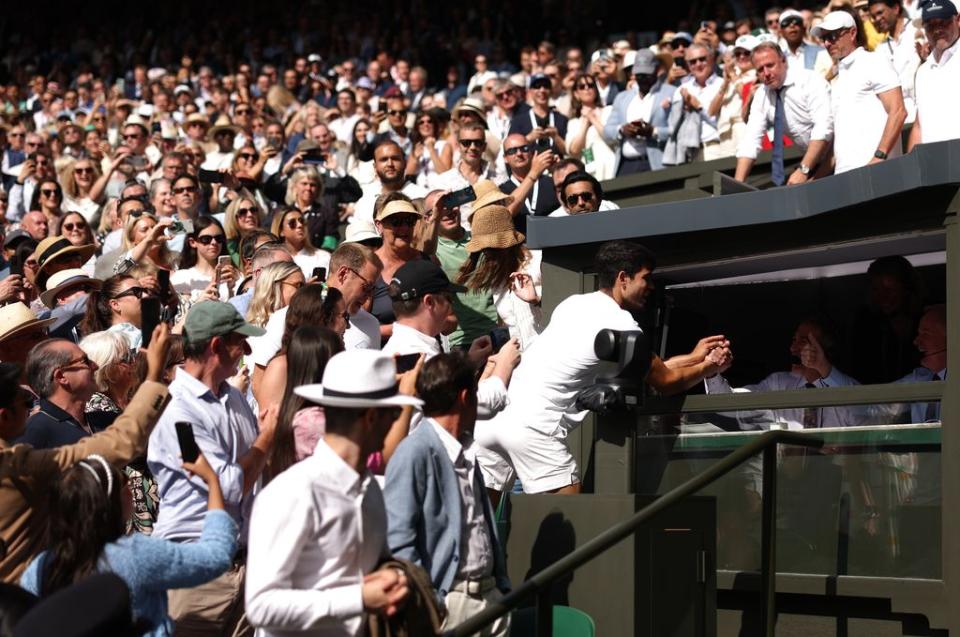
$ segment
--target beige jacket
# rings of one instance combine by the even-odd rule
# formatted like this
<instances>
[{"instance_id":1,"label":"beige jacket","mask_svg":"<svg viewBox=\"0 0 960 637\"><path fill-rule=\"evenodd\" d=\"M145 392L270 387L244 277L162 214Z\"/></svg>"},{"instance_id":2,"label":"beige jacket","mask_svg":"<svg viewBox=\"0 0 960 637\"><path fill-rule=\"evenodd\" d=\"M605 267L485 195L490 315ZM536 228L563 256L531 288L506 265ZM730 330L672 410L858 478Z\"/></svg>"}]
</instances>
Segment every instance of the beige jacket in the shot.
<instances>
[{"instance_id":1,"label":"beige jacket","mask_svg":"<svg viewBox=\"0 0 960 637\"><path fill-rule=\"evenodd\" d=\"M17 583L21 574L35 555L44 549L47 524L49 490L62 471L91 454L100 454L110 462L120 466L144 454L149 435L169 399L166 387L159 383L147 381L141 386L126 409L107 430L68 446L44 450L38 450L24 444L9 446L0 438L0 580L10 583ZM78 519L77 524L86 523Z\"/></svg>"}]
</instances>

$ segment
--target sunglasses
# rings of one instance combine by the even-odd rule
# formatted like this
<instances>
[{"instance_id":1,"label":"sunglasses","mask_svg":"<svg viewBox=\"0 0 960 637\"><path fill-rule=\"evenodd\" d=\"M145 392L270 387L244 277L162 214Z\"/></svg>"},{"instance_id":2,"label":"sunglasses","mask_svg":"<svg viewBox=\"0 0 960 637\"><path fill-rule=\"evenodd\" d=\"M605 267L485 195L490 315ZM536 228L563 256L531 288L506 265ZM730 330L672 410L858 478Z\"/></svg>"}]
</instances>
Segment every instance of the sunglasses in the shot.
<instances>
[{"instance_id":1,"label":"sunglasses","mask_svg":"<svg viewBox=\"0 0 960 637\"><path fill-rule=\"evenodd\" d=\"M525 144L517 146L504 150L504 156L510 156L520 153L526 154L530 152L531 148L530 144Z\"/></svg>"},{"instance_id":2,"label":"sunglasses","mask_svg":"<svg viewBox=\"0 0 960 637\"><path fill-rule=\"evenodd\" d=\"M245 208L238 208L236 212L236 217L244 217L250 215L257 216L259 211L256 207L247 207Z\"/></svg>"},{"instance_id":3,"label":"sunglasses","mask_svg":"<svg viewBox=\"0 0 960 637\"><path fill-rule=\"evenodd\" d=\"M348 268L350 272L359 278L363 283L361 289L364 294L368 294L374 290L374 284L369 281L364 277L356 270L352 268Z\"/></svg>"},{"instance_id":4,"label":"sunglasses","mask_svg":"<svg viewBox=\"0 0 960 637\"><path fill-rule=\"evenodd\" d=\"M133 133L131 134L123 134L122 137L124 139L138 139L142 137L142 133Z\"/></svg>"},{"instance_id":5,"label":"sunglasses","mask_svg":"<svg viewBox=\"0 0 960 637\"><path fill-rule=\"evenodd\" d=\"M89 167L78 167L74 169L74 173L77 174L93 174L94 170L93 168Z\"/></svg>"},{"instance_id":6,"label":"sunglasses","mask_svg":"<svg viewBox=\"0 0 960 637\"><path fill-rule=\"evenodd\" d=\"M224 241L224 236L221 234L214 235L201 235L196 237L195 241L205 246L210 245L215 241L218 245L222 245Z\"/></svg>"},{"instance_id":7,"label":"sunglasses","mask_svg":"<svg viewBox=\"0 0 960 637\"><path fill-rule=\"evenodd\" d=\"M507 92L503 92L495 94L495 96L497 100L504 100L510 97L513 94L509 91L505 91Z\"/></svg>"},{"instance_id":8,"label":"sunglasses","mask_svg":"<svg viewBox=\"0 0 960 637\"><path fill-rule=\"evenodd\" d=\"M48 197L52 197L58 195L57 191L54 189L41 189L41 195Z\"/></svg>"},{"instance_id":9,"label":"sunglasses","mask_svg":"<svg viewBox=\"0 0 960 637\"><path fill-rule=\"evenodd\" d=\"M174 188L173 191L174 194L180 194L191 193L196 192L197 188L194 186L187 187L182 187Z\"/></svg>"},{"instance_id":10,"label":"sunglasses","mask_svg":"<svg viewBox=\"0 0 960 637\"><path fill-rule=\"evenodd\" d=\"M551 90L552 85L548 83L538 83L532 86L531 85L531 90Z\"/></svg>"},{"instance_id":11,"label":"sunglasses","mask_svg":"<svg viewBox=\"0 0 960 637\"><path fill-rule=\"evenodd\" d=\"M568 206L572 206L576 204L582 200L586 203L592 202L594 199L594 194L590 191L572 194L566 197L566 202Z\"/></svg>"},{"instance_id":12,"label":"sunglasses","mask_svg":"<svg viewBox=\"0 0 960 637\"><path fill-rule=\"evenodd\" d=\"M292 218L287 220L286 224L289 229L294 229L300 226L305 226L305 223L302 217Z\"/></svg>"},{"instance_id":13,"label":"sunglasses","mask_svg":"<svg viewBox=\"0 0 960 637\"><path fill-rule=\"evenodd\" d=\"M847 30L836 30L838 31L833 31L822 33L820 37L821 41L825 43L833 43L845 34Z\"/></svg>"},{"instance_id":14,"label":"sunglasses","mask_svg":"<svg viewBox=\"0 0 960 637\"><path fill-rule=\"evenodd\" d=\"M71 232L75 230L81 230L86 229L87 225L85 221L79 221L74 223L66 223L62 224L62 229L68 232Z\"/></svg>"},{"instance_id":15,"label":"sunglasses","mask_svg":"<svg viewBox=\"0 0 960 637\"><path fill-rule=\"evenodd\" d=\"M702 63L707 63L708 59L705 55L701 57L686 59L688 66L696 65Z\"/></svg>"},{"instance_id":16,"label":"sunglasses","mask_svg":"<svg viewBox=\"0 0 960 637\"><path fill-rule=\"evenodd\" d=\"M392 215L382 220L381 223L392 228L404 226L409 227L413 227L416 225L418 218L416 215L405 215L402 214L398 215Z\"/></svg>"},{"instance_id":17,"label":"sunglasses","mask_svg":"<svg viewBox=\"0 0 960 637\"><path fill-rule=\"evenodd\" d=\"M250 109L249 109L243 108L245 109L237 109L235 112L236 115L245 115L250 113Z\"/></svg>"},{"instance_id":18,"label":"sunglasses","mask_svg":"<svg viewBox=\"0 0 960 637\"><path fill-rule=\"evenodd\" d=\"M422 120L418 120L417 125L421 126L424 125L431 125L433 122L429 119L420 119Z\"/></svg>"},{"instance_id":19,"label":"sunglasses","mask_svg":"<svg viewBox=\"0 0 960 637\"><path fill-rule=\"evenodd\" d=\"M10 132L12 133L8 133L8 137L12 137L16 138L21 137L25 137L25 133L19 132Z\"/></svg>"},{"instance_id":20,"label":"sunglasses","mask_svg":"<svg viewBox=\"0 0 960 637\"><path fill-rule=\"evenodd\" d=\"M76 359L74 359L55 369L62 371L69 370L72 368L81 369L91 369L94 364L85 353L84 355Z\"/></svg>"},{"instance_id":21,"label":"sunglasses","mask_svg":"<svg viewBox=\"0 0 960 637\"><path fill-rule=\"evenodd\" d=\"M581 82L576 85L577 90L578 89L591 89L595 88L595 84L588 82Z\"/></svg>"},{"instance_id":22,"label":"sunglasses","mask_svg":"<svg viewBox=\"0 0 960 637\"><path fill-rule=\"evenodd\" d=\"M152 292L148 289L140 286L133 286L111 298L115 300L125 297L134 297L141 299L147 296L152 296Z\"/></svg>"},{"instance_id":23,"label":"sunglasses","mask_svg":"<svg viewBox=\"0 0 960 637\"><path fill-rule=\"evenodd\" d=\"M95 116L91 119L94 121L105 121L106 118L103 116Z\"/></svg>"},{"instance_id":24,"label":"sunglasses","mask_svg":"<svg viewBox=\"0 0 960 637\"><path fill-rule=\"evenodd\" d=\"M259 155L255 153L242 153L238 155L241 158L252 161L256 161L259 157Z\"/></svg>"},{"instance_id":25,"label":"sunglasses","mask_svg":"<svg viewBox=\"0 0 960 637\"><path fill-rule=\"evenodd\" d=\"M794 26L803 26L803 20L799 18L793 17L794 18L789 18L780 23L781 28L787 27Z\"/></svg>"},{"instance_id":26,"label":"sunglasses","mask_svg":"<svg viewBox=\"0 0 960 637\"><path fill-rule=\"evenodd\" d=\"M479 148L480 148L486 145L485 139L461 139L459 141L460 145L466 148L473 146Z\"/></svg>"},{"instance_id":27,"label":"sunglasses","mask_svg":"<svg viewBox=\"0 0 960 637\"><path fill-rule=\"evenodd\" d=\"M391 116L401 116L406 115L407 111L405 110L389 110L388 113Z\"/></svg>"},{"instance_id":28,"label":"sunglasses","mask_svg":"<svg viewBox=\"0 0 960 637\"><path fill-rule=\"evenodd\" d=\"M734 53L734 57L738 59L743 58L750 58L752 54L748 51L742 50L736 50Z\"/></svg>"},{"instance_id":29,"label":"sunglasses","mask_svg":"<svg viewBox=\"0 0 960 637\"><path fill-rule=\"evenodd\" d=\"M125 213L128 217L137 218L146 213L145 209L142 208L130 210Z\"/></svg>"}]
</instances>

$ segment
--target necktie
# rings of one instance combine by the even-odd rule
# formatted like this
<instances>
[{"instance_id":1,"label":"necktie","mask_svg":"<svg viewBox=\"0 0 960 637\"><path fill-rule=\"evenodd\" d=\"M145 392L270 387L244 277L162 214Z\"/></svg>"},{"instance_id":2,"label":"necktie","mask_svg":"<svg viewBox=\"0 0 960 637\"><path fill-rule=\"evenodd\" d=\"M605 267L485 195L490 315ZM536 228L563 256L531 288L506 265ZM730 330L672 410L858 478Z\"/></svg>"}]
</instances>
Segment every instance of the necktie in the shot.
<instances>
[{"instance_id":1,"label":"necktie","mask_svg":"<svg viewBox=\"0 0 960 637\"><path fill-rule=\"evenodd\" d=\"M783 100L783 88L777 90L776 94L774 123L773 130L774 135L772 157L772 172L771 174L774 185L779 186L785 184L784 157L784 142L783 140L786 122Z\"/></svg>"},{"instance_id":2,"label":"necktie","mask_svg":"<svg viewBox=\"0 0 960 637\"><path fill-rule=\"evenodd\" d=\"M813 407L809 407L803 409L803 420L802 424L804 429L811 429L819 427L818 416L818 409ZM816 385L808 382L803 386L807 389L815 389Z\"/></svg>"},{"instance_id":3,"label":"necktie","mask_svg":"<svg viewBox=\"0 0 960 637\"><path fill-rule=\"evenodd\" d=\"M925 409L924 422L936 422L940 421L940 402L931 402L926 404ZM943 379L935 372L930 381L938 381Z\"/></svg>"}]
</instances>

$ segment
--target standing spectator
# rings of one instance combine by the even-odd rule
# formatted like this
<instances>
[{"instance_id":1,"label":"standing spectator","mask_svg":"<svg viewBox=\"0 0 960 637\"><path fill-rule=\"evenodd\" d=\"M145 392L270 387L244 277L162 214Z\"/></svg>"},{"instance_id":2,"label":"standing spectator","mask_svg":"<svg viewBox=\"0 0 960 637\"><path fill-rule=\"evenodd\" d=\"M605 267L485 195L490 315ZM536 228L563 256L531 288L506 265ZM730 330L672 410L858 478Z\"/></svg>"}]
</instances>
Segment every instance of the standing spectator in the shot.
<instances>
[{"instance_id":1,"label":"standing spectator","mask_svg":"<svg viewBox=\"0 0 960 637\"><path fill-rule=\"evenodd\" d=\"M249 323L258 327L265 327L272 314L288 306L292 298L305 284L305 278L301 269L292 261L276 261L260 268L246 315L246 319Z\"/></svg>"},{"instance_id":2,"label":"standing spectator","mask_svg":"<svg viewBox=\"0 0 960 637\"><path fill-rule=\"evenodd\" d=\"M29 353L33 347L47 339L49 326L55 322L54 318L44 319L38 319L35 313L22 302L17 301L0 306L0 359L6 363L14 363L22 367L25 363Z\"/></svg>"},{"instance_id":3,"label":"standing spectator","mask_svg":"<svg viewBox=\"0 0 960 637\"><path fill-rule=\"evenodd\" d=\"M551 79L543 73L536 73L530 76L529 90L532 100L532 108L528 111L518 112L511 121L510 132L524 135L532 143L542 138L548 140L561 156L566 153L565 140L567 133L568 118L550 105L550 99L553 86Z\"/></svg>"},{"instance_id":4,"label":"standing spectator","mask_svg":"<svg viewBox=\"0 0 960 637\"><path fill-rule=\"evenodd\" d=\"M837 78L833 81L831 98L835 135L834 142L835 172L839 173L901 155L900 135L906 114L899 79L889 59L879 53L870 53L863 49L863 37L852 14L846 11L832 11L811 31L825 43L839 69Z\"/></svg>"},{"instance_id":5,"label":"standing spectator","mask_svg":"<svg viewBox=\"0 0 960 637\"><path fill-rule=\"evenodd\" d=\"M438 175L450 169L453 157L453 150L443 138L441 123L431 111L418 113L415 124L415 128L411 135L413 143L413 150L407 160L406 175L416 178L417 184L424 187Z\"/></svg>"},{"instance_id":6,"label":"standing spectator","mask_svg":"<svg viewBox=\"0 0 960 637\"><path fill-rule=\"evenodd\" d=\"M64 213L56 230L57 234L66 238L73 246L80 247L90 245L94 245L95 241L91 227L83 215L75 211ZM91 276L95 273L97 257L94 253L81 268Z\"/></svg>"},{"instance_id":7,"label":"standing spectator","mask_svg":"<svg viewBox=\"0 0 960 637\"><path fill-rule=\"evenodd\" d=\"M374 143L378 144L384 141L392 141L400 147L406 157L413 152L413 144L407 124L407 108L399 89L394 88L387 91L382 99L386 99L387 126L386 130L377 136Z\"/></svg>"},{"instance_id":8,"label":"standing spectator","mask_svg":"<svg viewBox=\"0 0 960 637\"><path fill-rule=\"evenodd\" d=\"M405 169L406 165L405 155L399 145L392 141L380 142L374 149L373 154L374 169L377 179L374 183L364 189L364 194L355 204L354 218L361 221L374 222L374 208L379 197L386 194L399 192L412 199L425 196L428 192L423 188L411 182L406 181Z\"/></svg>"},{"instance_id":9,"label":"standing spectator","mask_svg":"<svg viewBox=\"0 0 960 637\"><path fill-rule=\"evenodd\" d=\"M513 198L507 205L514 217L514 225L522 234L526 231L528 216L546 216L559 205L551 177L545 173L557 162L557 155L551 150L535 152L534 147L522 134L510 134L503 143L505 161L509 167L511 175L508 180L499 185L499 189Z\"/></svg>"},{"instance_id":10,"label":"standing spectator","mask_svg":"<svg viewBox=\"0 0 960 637\"><path fill-rule=\"evenodd\" d=\"M379 321L382 340L390 339L392 333L392 325L395 319L393 304L388 291L388 283L400 267L409 262L423 259L422 253L413 246L414 229L421 221L422 215L412 203L400 194L387 196L377 216L376 228L383 238L383 243L376 253L383 265L380 277L375 281L370 311Z\"/></svg>"},{"instance_id":11,"label":"standing spectator","mask_svg":"<svg viewBox=\"0 0 960 637\"><path fill-rule=\"evenodd\" d=\"M436 176L431 184L432 188L441 190L456 191L473 186L480 180L502 181L503 177L496 168L496 163L484 160L484 153L487 147L486 130L481 124L469 123L460 127L457 134L457 142L460 148L460 159L450 170ZM472 208L467 204L464 211L468 217Z\"/></svg>"},{"instance_id":12,"label":"standing spectator","mask_svg":"<svg viewBox=\"0 0 960 637\"><path fill-rule=\"evenodd\" d=\"M231 305L215 301L205 301L192 307L184 323L185 361L170 386L172 399L151 436L147 457L149 466L159 485L162 504L153 536L177 542L196 542L203 534L208 485L187 473L182 466L175 422L190 422L199 448L219 478L227 512L240 529L239 545L246 546L247 527L260 476L270 452L276 419L276 410L265 411L259 426L242 393L225 381L235 374L241 358L248 349L246 337L263 335L263 330L246 323ZM242 593L245 568L242 548L233 565L222 577L197 587L172 590L169 595L169 613L176 626L177 634L190 635L214 632L232 634L244 626Z\"/></svg>"},{"instance_id":13,"label":"standing spectator","mask_svg":"<svg viewBox=\"0 0 960 637\"><path fill-rule=\"evenodd\" d=\"M298 209L294 207L281 207L275 212L271 229L272 233L283 240L286 247L306 278L313 278L313 272L316 267L328 268L331 254L325 250L315 248L307 231L304 214Z\"/></svg>"},{"instance_id":14,"label":"standing spectator","mask_svg":"<svg viewBox=\"0 0 960 637\"><path fill-rule=\"evenodd\" d=\"M907 113L905 123L914 122L916 112L915 93L915 76L918 68L922 62L917 50L919 30L899 0L869 0L868 9L872 22L879 32L887 34L886 40L875 49L876 53L888 57L900 80L904 103Z\"/></svg>"},{"instance_id":15,"label":"standing spectator","mask_svg":"<svg viewBox=\"0 0 960 637\"><path fill-rule=\"evenodd\" d=\"M751 38L745 42L740 41L739 46L735 45L732 50L730 58L723 62L723 78L720 88L706 110L709 116L716 118L720 145L719 152L725 156L732 156L736 154L739 143L743 136L746 126L744 119L744 96L747 90L755 84L756 74L751 61L751 51L755 41Z\"/></svg>"},{"instance_id":16,"label":"standing spectator","mask_svg":"<svg viewBox=\"0 0 960 637\"><path fill-rule=\"evenodd\" d=\"M392 569L373 571L387 551L387 520L382 491L366 467L368 456L381 448L402 406L420 406L421 400L398 394L394 360L375 351L355 350L334 355L326 365L322 384L299 387L298 395L325 408L325 432L312 455L279 475L266 487L255 505L250 535L249 574L246 589L246 614L263 637L277 637L295 632L312 631L319 634L360 636L364 629L364 612L392 615L408 593L405 577Z\"/></svg>"},{"instance_id":17,"label":"standing spectator","mask_svg":"<svg viewBox=\"0 0 960 637\"><path fill-rule=\"evenodd\" d=\"M228 569L236 546L236 524L224 511L224 502L217 475L201 454L194 463L183 463L184 469L204 480L209 492L202 535L197 542L187 544L154 539L139 533L124 536L125 515L129 506L130 490L121 480L121 473L107 462L103 456L94 454L87 457L63 473L53 489L48 537L51 548L37 556L24 574L21 583L24 588L43 597L47 597L97 572L112 572L120 575L130 588L133 619L147 623L150 637L162 637L173 634L174 626L167 613L167 590L197 586L213 579ZM78 524L75 514L82 510L95 525Z\"/></svg>"},{"instance_id":18,"label":"standing spectator","mask_svg":"<svg viewBox=\"0 0 960 637\"><path fill-rule=\"evenodd\" d=\"M270 233L262 232L264 238L259 247L254 248L257 242L255 238L246 239L243 243L244 247L249 243L252 255L249 259L250 272L246 280L247 290L230 298L228 302L235 307L242 316L246 316L255 291L256 284L264 268L273 263L282 262L288 262L293 263L293 258L284 246L274 238Z\"/></svg>"},{"instance_id":19,"label":"standing spectator","mask_svg":"<svg viewBox=\"0 0 960 637\"><path fill-rule=\"evenodd\" d=\"M227 248L232 258L234 265L238 267L241 266L239 250L240 243L243 238L253 232L257 231L261 225L262 210L257 202L253 197L245 196L239 196L226 207L224 222L224 230L227 242Z\"/></svg>"},{"instance_id":20,"label":"standing spectator","mask_svg":"<svg viewBox=\"0 0 960 637\"><path fill-rule=\"evenodd\" d=\"M338 229L339 219L337 211L324 202L324 181L315 166L303 165L295 169L288 182L284 203L289 206L295 206L302 214L304 220L307 224L307 229L310 246L316 246L323 251L332 250L336 247L339 237ZM273 233L280 236L275 228Z\"/></svg>"},{"instance_id":21,"label":"standing spectator","mask_svg":"<svg viewBox=\"0 0 960 637\"><path fill-rule=\"evenodd\" d=\"M126 275L116 275L105 280L99 290L95 289L90 291L87 298L84 317L79 327L80 334L86 335L105 330L118 331L131 338L131 343L139 347L141 320L140 301L145 297L153 295L153 291L143 286L133 277Z\"/></svg>"},{"instance_id":22,"label":"standing spectator","mask_svg":"<svg viewBox=\"0 0 960 637\"><path fill-rule=\"evenodd\" d=\"M444 601L448 614L443 628L452 628L499 600L510 588L505 562L498 542L494 512L485 490L476 456L477 446L472 437L478 409L477 386L472 366L463 354L442 354L426 362L417 380L417 394L422 398L425 418L412 434L402 441L387 468L385 494L387 503L389 548L394 555L421 565L429 572L435 592ZM506 635L509 629L509 617L502 617L484 631L482 635Z\"/></svg>"},{"instance_id":23,"label":"standing spectator","mask_svg":"<svg viewBox=\"0 0 960 637\"><path fill-rule=\"evenodd\" d=\"M502 143L510 131L511 120L517 115L530 109L522 97L522 89L509 80L498 80L494 85L493 90L496 103L487 116L488 128Z\"/></svg>"},{"instance_id":24,"label":"standing spectator","mask_svg":"<svg viewBox=\"0 0 960 637\"><path fill-rule=\"evenodd\" d=\"M910 134L909 148L917 144L960 138L960 122L951 107L954 88L960 85L960 62L957 58L957 42L960 37L956 6L949 0L939 0L938 2L925 4L922 13L923 25L931 50L926 62L918 69L916 77L916 92L917 116Z\"/></svg>"},{"instance_id":25,"label":"standing spectator","mask_svg":"<svg viewBox=\"0 0 960 637\"><path fill-rule=\"evenodd\" d=\"M812 178L818 166L828 161L830 141L833 135L833 121L829 84L815 71L788 67L784 54L775 43L765 42L757 45L751 54L760 85L753 97L746 131L737 151L736 179L743 181L749 174L768 129L775 130L772 176L775 185L803 183ZM786 180L783 164L783 134L788 135L797 146L806 150L800 165Z\"/></svg>"},{"instance_id":26,"label":"standing spectator","mask_svg":"<svg viewBox=\"0 0 960 637\"><path fill-rule=\"evenodd\" d=\"M10 445L23 431L32 400L28 392L20 386L20 366L7 363L0 365L0 464L9 477L0 486L0 537L7 549L0 557L0 579L8 583L16 582L31 558L43 549L48 524L49 506L47 499L30 497L19 485L29 483L40 493L48 493L61 473L79 460L93 454L100 454L110 463L121 466L143 452L147 436L167 403L167 389L159 382L169 348L168 329L160 325L153 336L147 355L146 381L140 387L126 410L109 429L73 444L48 450L38 450L26 445Z\"/></svg>"},{"instance_id":27,"label":"standing spectator","mask_svg":"<svg viewBox=\"0 0 960 637\"><path fill-rule=\"evenodd\" d=\"M9 193L7 216L8 221L20 221L29 210L29 205L33 198L39 180L55 177L53 159L49 152L40 148L43 139L31 132L28 136L24 146L28 152L26 159L22 163L19 173Z\"/></svg>"},{"instance_id":28,"label":"standing spectator","mask_svg":"<svg viewBox=\"0 0 960 637\"><path fill-rule=\"evenodd\" d=\"M604 127L609 118L613 107L604 105L599 90L597 80L589 74L579 72L574 75L574 87L571 118L568 124L568 133L565 141L567 153L573 156L581 158L587 171L601 181L611 179L614 175L616 157L604 138Z\"/></svg>"},{"instance_id":29,"label":"standing spectator","mask_svg":"<svg viewBox=\"0 0 960 637\"><path fill-rule=\"evenodd\" d=\"M233 286L239 279L238 273L231 263L222 265L218 262L221 256L228 256L225 234L220 223L214 217L204 216L196 219L193 232L189 233L180 262L180 268L170 276L170 284L176 292L184 297L184 301L191 305L204 297L228 299L232 294Z\"/></svg>"},{"instance_id":30,"label":"standing spectator","mask_svg":"<svg viewBox=\"0 0 960 637\"><path fill-rule=\"evenodd\" d=\"M611 106L622 87L617 83L615 75L617 70L617 63L612 49L602 49L595 52L591 57L591 74L594 78L599 97L598 106Z\"/></svg>"},{"instance_id":31,"label":"standing spectator","mask_svg":"<svg viewBox=\"0 0 960 637\"><path fill-rule=\"evenodd\" d=\"M7 136L9 143L2 151L0 163L0 181L5 191L9 192L19 176L20 165L25 161L26 157L24 146L26 135L26 129L22 123L18 123L8 131Z\"/></svg>"},{"instance_id":32,"label":"standing spectator","mask_svg":"<svg viewBox=\"0 0 960 637\"><path fill-rule=\"evenodd\" d=\"M698 146L702 147L702 157L706 161L723 157L726 145L721 144L716 118L710 116L707 109L721 87L722 79L714 73L715 63L715 54L711 48L695 42L686 49L684 57L692 79L684 82L672 97L670 125L677 123L673 130L677 138L678 152L669 162L665 159L664 163L677 164L684 163L695 149L692 136L689 141L682 140L681 136L689 125L691 134L699 134Z\"/></svg>"},{"instance_id":33,"label":"standing spectator","mask_svg":"<svg viewBox=\"0 0 960 637\"><path fill-rule=\"evenodd\" d=\"M357 243L343 243L331 256L329 271L326 283L328 287L339 290L343 296L349 316L349 326L343 336L345 349L370 349L379 350L381 342L380 325L376 318L364 308L367 301L372 297L375 283L380 277L383 263L374 251L368 247Z\"/></svg>"},{"instance_id":34,"label":"standing spectator","mask_svg":"<svg viewBox=\"0 0 960 637\"><path fill-rule=\"evenodd\" d=\"M338 140L345 144L351 144L354 127L363 114L358 112L356 94L349 88L343 88L338 91L337 96L337 118L328 123L330 128L336 136Z\"/></svg>"},{"instance_id":35,"label":"standing spectator","mask_svg":"<svg viewBox=\"0 0 960 637\"><path fill-rule=\"evenodd\" d=\"M793 9L788 9L780 14L780 32L783 42L783 49L790 69L804 69L814 71L826 78L831 72L833 67L833 61L825 48L807 41L807 34L803 16L800 12Z\"/></svg>"},{"instance_id":36,"label":"standing spectator","mask_svg":"<svg viewBox=\"0 0 960 637\"><path fill-rule=\"evenodd\" d=\"M63 213L61 206L63 199L63 192L58 182L54 177L38 180L38 184L31 202L30 207L30 211L39 210L44 214L47 219L49 226L54 227L58 226Z\"/></svg>"}]
</instances>

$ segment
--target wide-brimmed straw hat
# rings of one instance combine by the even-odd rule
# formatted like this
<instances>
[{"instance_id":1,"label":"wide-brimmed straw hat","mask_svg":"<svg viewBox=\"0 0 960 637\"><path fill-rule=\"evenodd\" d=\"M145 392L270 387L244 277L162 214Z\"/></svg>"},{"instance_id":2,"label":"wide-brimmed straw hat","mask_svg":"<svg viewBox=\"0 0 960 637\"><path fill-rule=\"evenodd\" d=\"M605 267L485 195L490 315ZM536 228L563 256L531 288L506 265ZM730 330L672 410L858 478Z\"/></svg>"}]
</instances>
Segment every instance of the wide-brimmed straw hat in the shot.
<instances>
[{"instance_id":1,"label":"wide-brimmed straw hat","mask_svg":"<svg viewBox=\"0 0 960 637\"><path fill-rule=\"evenodd\" d=\"M487 206L495 204L506 205L513 201L512 196L504 193L500 190L496 183L491 180L483 179L485 180L478 180L473 186L476 198L471 204L471 214L475 214L477 210Z\"/></svg>"},{"instance_id":2,"label":"wide-brimmed straw hat","mask_svg":"<svg viewBox=\"0 0 960 637\"><path fill-rule=\"evenodd\" d=\"M240 132L240 128L232 124L228 116L222 113L216 120L213 126L209 130L207 134L208 141L213 141L217 134L224 131L228 131L235 135Z\"/></svg>"},{"instance_id":3,"label":"wide-brimmed straw hat","mask_svg":"<svg viewBox=\"0 0 960 637\"><path fill-rule=\"evenodd\" d=\"M37 260L38 266L36 277L36 283L45 289L46 285L48 264L60 256L76 253L81 256L84 263L96 252L96 246L92 244L77 246L73 245L66 237L55 235L42 240L37 246L32 256Z\"/></svg>"},{"instance_id":4,"label":"wide-brimmed straw hat","mask_svg":"<svg viewBox=\"0 0 960 637\"><path fill-rule=\"evenodd\" d=\"M56 318L38 319L35 313L22 302L14 302L0 307L0 343L20 335L24 332L37 327L46 327L56 322Z\"/></svg>"},{"instance_id":5,"label":"wide-brimmed straw hat","mask_svg":"<svg viewBox=\"0 0 960 637\"><path fill-rule=\"evenodd\" d=\"M424 403L419 399L399 393L395 358L376 350L357 349L341 352L332 357L327 364L320 384L303 385L296 388L294 393L309 401L323 406L353 408L420 406Z\"/></svg>"},{"instance_id":6,"label":"wide-brimmed straw hat","mask_svg":"<svg viewBox=\"0 0 960 637\"><path fill-rule=\"evenodd\" d=\"M459 104L453 109L452 114L454 118L458 118L461 111L471 112L479 117L484 128L488 128L486 117L487 117L486 110L481 100L474 98L468 97L461 100Z\"/></svg>"},{"instance_id":7,"label":"wide-brimmed straw hat","mask_svg":"<svg viewBox=\"0 0 960 637\"><path fill-rule=\"evenodd\" d=\"M380 211L376 218L379 222L390 216L397 214L413 214L418 216L422 216L421 212L410 202L400 199L388 202Z\"/></svg>"},{"instance_id":8,"label":"wide-brimmed straw hat","mask_svg":"<svg viewBox=\"0 0 960 637\"><path fill-rule=\"evenodd\" d=\"M54 308L56 303L56 297L62 292L73 286L80 285L85 285L98 290L101 288L102 281L90 277L81 269L69 269L60 271L50 275L46 283L46 291L40 295L41 301L49 308Z\"/></svg>"},{"instance_id":9,"label":"wide-brimmed straw hat","mask_svg":"<svg viewBox=\"0 0 960 637\"><path fill-rule=\"evenodd\" d=\"M478 252L486 248L508 248L523 243L526 236L516 230L513 223L513 218L508 208L498 205L488 205L477 211L473 216L471 224L472 238L466 245L467 251L471 253Z\"/></svg>"}]
</instances>

